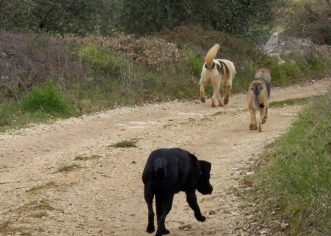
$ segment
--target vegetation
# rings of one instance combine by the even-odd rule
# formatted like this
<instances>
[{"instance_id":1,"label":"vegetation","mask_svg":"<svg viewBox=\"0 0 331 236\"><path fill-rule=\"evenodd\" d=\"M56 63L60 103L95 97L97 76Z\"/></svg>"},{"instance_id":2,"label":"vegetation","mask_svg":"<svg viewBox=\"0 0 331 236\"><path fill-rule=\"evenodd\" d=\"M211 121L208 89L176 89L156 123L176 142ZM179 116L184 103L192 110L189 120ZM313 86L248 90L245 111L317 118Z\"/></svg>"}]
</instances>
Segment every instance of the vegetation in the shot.
<instances>
[{"instance_id":1,"label":"vegetation","mask_svg":"<svg viewBox=\"0 0 331 236\"><path fill-rule=\"evenodd\" d=\"M112 145L110 145L111 147L120 148L126 148L137 147L136 145L137 141L135 140L123 140L123 141L116 143Z\"/></svg>"},{"instance_id":2,"label":"vegetation","mask_svg":"<svg viewBox=\"0 0 331 236\"><path fill-rule=\"evenodd\" d=\"M285 106L290 105L288 106L297 105L302 105L311 103L315 97L316 98L320 96L316 96L314 97L306 97L300 98L290 99L279 101L274 101L269 104L269 107L276 108L284 107Z\"/></svg>"},{"instance_id":3,"label":"vegetation","mask_svg":"<svg viewBox=\"0 0 331 236\"><path fill-rule=\"evenodd\" d=\"M75 156L74 160L79 161L84 161L96 159L100 158L102 156L96 155L89 156L85 156L77 155L79 156Z\"/></svg>"},{"instance_id":4,"label":"vegetation","mask_svg":"<svg viewBox=\"0 0 331 236\"><path fill-rule=\"evenodd\" d=\"M71 164L69 165L65 165L59 168L57 172L69 172L74 170L80 168L80 165L75 164Z\"/></svg>"},{"instance_id":5,"label":"vegetation","mask_svg":"<svg viewBox=\"0 0 331 236\"><path fill-rule=\"evenodd\" d=\"M286 17L287 32L300 37L308 37L316 43L321 44L331 44L331 23L330 19L331 13L331 2L328 0L310 0L306 1L293 1L287 9L285 13ZM291 12L291 14L287 13Z\"/></svg>"},{"instance_id":6,"label":"vegetation","mask_svg":"<svg viewBox=\"0 0 331 236\"><path fill-rule=\"evenodd\" d=\"M315 235L319 234L324 235L328 235L331 230L331 157L331 128L330 124L331 114L330 108L331 102L331 92L326 96L316 98L312 104L301 114L299 120L294 123L289 133L282 137L278 142L274 144L273 150L267 155L268 159L268 164L262 167L256 176L256 188L258 196L264 202L263 207L267 210L266 214L269 215L270 210L280 207L290 224L291 234L296 235Z\"/></svg>"}]
</instances>

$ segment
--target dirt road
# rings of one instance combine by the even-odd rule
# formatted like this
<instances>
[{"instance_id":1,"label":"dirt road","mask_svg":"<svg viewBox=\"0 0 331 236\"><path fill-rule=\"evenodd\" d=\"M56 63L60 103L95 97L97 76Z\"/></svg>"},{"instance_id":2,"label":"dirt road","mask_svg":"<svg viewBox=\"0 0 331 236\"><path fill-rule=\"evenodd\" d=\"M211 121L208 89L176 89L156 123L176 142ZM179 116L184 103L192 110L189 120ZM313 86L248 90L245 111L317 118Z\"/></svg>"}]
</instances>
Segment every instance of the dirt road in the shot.
<instances>
[{"instance_id":1,"label":"dirt road","mask_svg":"<svg viewBox=\"0 0 331 236\"><path fill-rule=\"evenodd\" d=\"M146 235L147 209L143 197L143 187L141 176L146 159L152 150L162 147L179 147L190 150L200 158L212 162L212 171L211 182L215 189L211 197L198 194L201 210L208 220L204 223L199 223L195 219L185 200L184 193L176 195L172 210L167 218L167 226L173 235L236 235L238 231L237 226L245 217L240 212L240 200L228 191L231 187L237 186L241 167L248 164L250 158L261 153L264 147L285 132L296 118L302 106L288 106L284 108L270 109L269 118L261 133L249 131L249 114L246 109L246 97L243 93L231 97L228 107L212 108L209 101L205 104L196 101L155 104L141 107L116 109L89 116L58 121L50 124L42 124L19 130L0 134L0 235L142 235ZM331 83L329 79L302 86L295 86L283 89L274 88L272 92L272 101L316 95L326 92ZM137 148L117 148L110 146L120 141L137 139Z\"/></svg>"}]
</instances>

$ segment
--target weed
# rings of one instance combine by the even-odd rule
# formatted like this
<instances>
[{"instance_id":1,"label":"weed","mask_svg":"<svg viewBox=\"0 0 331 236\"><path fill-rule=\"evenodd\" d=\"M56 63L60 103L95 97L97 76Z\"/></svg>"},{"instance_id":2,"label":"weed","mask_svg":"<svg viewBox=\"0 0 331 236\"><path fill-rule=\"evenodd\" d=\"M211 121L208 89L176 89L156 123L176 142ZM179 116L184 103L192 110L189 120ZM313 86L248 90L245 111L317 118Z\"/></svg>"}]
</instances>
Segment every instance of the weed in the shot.
<instances>
[{"instance_id":1,"label":"weed","mask_svg":"<svg viewBox=\"0 0 331 236\"><path fill-rule=\"evenodd\" d=\"M58 186L55 182L51 181L52 182L49 182L45 184L35 186L26 191L27 192L31 192L40 191L38 190L53 188Z\"/></svg>"},{"instance_id":2,"label":"weed","mask_svg":"<svg viewBox=\"0 0 331 236\"><path fill-rule=\"evenodd\" d=\"M42 218L49 215L48 214L48 213L44 211L37 213L31 215L32 217L37 218Z\"/></svg>"},{"instance_id":3,"label":"weed","mask_svg":"<svg viewBox=\"0 0 331 236\"><path fill-rule=\"evenodd\" d=\"M137 141L135 140L123 140L123 141L116 143L112 145L110 145L110 147L121 148L126 148L137 147L136 145Z\"/></svg>"},{"instance_id":4,"label":"weed","mask_svg":"<svg viewBox=\"0 0 331 236\"><path fill-rule=\"evenodd\" d=\"M59 168L57 172L69 172L74 170L80 168L80 165L74 164L70 164L72 165L66 165Z\"/></svg>"},{"instance_id":5,"label":"weed","mask_svg":"<svg viewBox=\"0 0 331 236\"><path fill-rule=\"evenodd\" d=\"M79 161L84 161L96 159L100 158L102 156L97 155L87 156L81 156L79 155L75 157L74 160Z\"/></svg>"}]
</instances>

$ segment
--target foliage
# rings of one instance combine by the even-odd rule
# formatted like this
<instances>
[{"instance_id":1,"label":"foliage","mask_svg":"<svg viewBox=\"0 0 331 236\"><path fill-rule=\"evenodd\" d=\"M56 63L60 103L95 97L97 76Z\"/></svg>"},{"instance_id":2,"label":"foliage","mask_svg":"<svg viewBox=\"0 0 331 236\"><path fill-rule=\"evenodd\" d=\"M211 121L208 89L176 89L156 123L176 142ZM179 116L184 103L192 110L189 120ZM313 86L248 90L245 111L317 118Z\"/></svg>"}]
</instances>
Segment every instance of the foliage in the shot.
<instances>
[{"instance_id":1,"label":"foliage","mask_svg":"<svg viewBox=\"0 0 331 236\"><path fill-rule=\"evenodd\" d=\"M330 125L331 113L330 107L331 103L331 92L326 96L320 97L314 100L312 104L301 114L299 120L294 123L289 133L280 139L275 145L272 152L268 155L269 159L269 164L261 168L257 176L257 188L263 199L266 204L274 208L280 206L289 220L292 233L294 235L308 234L315 235L319 233L327 235L331 230L331 169L331 127Z\"/></svg>"},{"instance_id":2,"label":"foliage","mask_svg":"<svg viewBox=\"0 0 331 236\"><path fill-rule=\"evenodd\" d=\"M308 37L316 43L321 44L331 44L331 2L326 0L318 0L314 1L306 1L292 4L291 8L289 15L289 10L284 14L288 15L287 19L287 32L295 35L299 37Z\"/></svg>"},{"instance_id":3,"label":"foliage","mask_svg":"<svg viewBox=\"0 0 331 236\"><path fill-rule=\"evenodd\" d=\"M68 115L72 114L72 109L69 103L64 97L55 83L51 81L49 81L40 86L35 88L26 94L25 98L22 101L22 107L24 111L32 112L39 111L44 112L50 114L55 114Z\"/></svg>"},{"instance_id":4,"label":"foliage","mask_svg":"<svg viewBox=\"0 0 331 236\"><path fill-rule=\"evenodd\" d=\"M101 0L96 0L92 1L86 0L24 0L10 0L12 1L0 0L0 6L3 12L0 16L0 28L5 29L13 29L36 31L41 31L58 34L72 33L83 34L94 31L98 29L105 31L108 30L109 25L106 25L106 14L111 13L111 9Z\"/></svg>"},{"instance_id":5,"label":"foliage","mask_svg":"<svg viewBox=\"0 0 331 236\"><path fill-rule=\"evenodd\" d=\"M188 0L180 1L166 0L168 1L152 0L145 0L139 1L129 0L125 0L123 4L123 12L121 23L127 31L135 33L142 34L159 31L166 28L172 28L181 24L193 23L203 25L218 30L235 33L245 33L258 24L266 24L272 20L273 14L272 9L280 0L259 0L245 1L241 0L227 1L192 1Z\"/></svg>"}]
</instances>

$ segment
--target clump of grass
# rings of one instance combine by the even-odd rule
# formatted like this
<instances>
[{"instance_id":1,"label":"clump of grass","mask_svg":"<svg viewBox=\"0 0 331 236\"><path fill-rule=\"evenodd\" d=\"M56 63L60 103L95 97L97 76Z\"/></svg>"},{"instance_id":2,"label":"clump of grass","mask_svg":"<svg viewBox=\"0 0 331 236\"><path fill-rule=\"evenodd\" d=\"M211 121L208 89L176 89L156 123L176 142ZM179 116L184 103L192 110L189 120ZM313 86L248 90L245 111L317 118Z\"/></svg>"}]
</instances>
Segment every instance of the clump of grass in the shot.
<instances>
[{"instance_id":1,"label":"clump of grass","mask_svg":"<svg viewBox=\"0 0 331 236\"><path fill-rule=\"evenodd\" d=\"M38 190L53 188L58 186L55 182L51 181L52 182L49 182L45 184L35 186L26 191L27 192L31 192L40 191Z\"/></svg>"},{"instance_id":2,"label":"clump of grass","mask_svg":"<svg viewBox=\"0 0 331 236\"><path fill-rule=\"evenodd\" d=\"M24 111L29 112L44 112L50 114L67 116L72 114L73 110L69 102L65 98L60 91L57 85L53 81L49 81L37 87L36 87L28 93L22 101L22 107Z\"/></svg>"},{"instance_id":3,"label":"clump of grass","mask_svg":"<svg viewBox=\"0 0 331 236\"><path fill-rule=\"evenodd\" d=\"M48 214L48 213L44 211L40 212L30 215L33 217L36 218L41 218L49 215Z\"/></svg>"},{"instance_id":4,"label":"clump of grass","mask_svg":"<svg viewBox=\"0 0 331 236\"><path fill-rule=\"evenodd\" d=\"M74 164L69 164L71 165L66 165L61 167L56 171L58 172L69 172L74 170L80 168L80 165Z\"/></svg>"},{"instance_id":5,"label":"clump of grass","mask_svg":"<svg viewBox=\"0 0 331 236\"><path fill-rule=\"evenodd\" d=\"M124 140L119 142L118 142L112 145L110 145L110 147L121 148L127 148L138 147L136 146L137 140Z\"/></svg>"},{"instance_id":6,"label":"clump of grass","mask_svg":"<svg viewBox=\"0 0 331 236\"><path fill-rule=\"evenodd\" d=\"M75 156L74 160L79 161L84 161L96 159L102 157L99 155L85 156L77 155L79 156Z\"/></svg>"},{"instance_id":7,"label":"clump of grass","mask_svg":"<svg viewBox=\"0 0 331 236\"><path fill-rule=\"evenodd\" d=\"M269 104L269 107L276 108L280 108L289 105L289 106L294 105L299 105L308 104L316 99L320 97L321 96L315 96L311 97L307 97L299 98L290 99L279 101L274 101Z\"/></svg>"},{"instance_id":8,"label":"clump of grass","mask_svg":"<svg viewBox=\"0 0 331 236\"><path fill-rule=\"evenodd\" d=\"M261 207L267 207L267 211L280 207L290 224L291 234L295 235L308 234L317 234L319 233L327 235L331 230L331 157L329 151L329 145L331 138L331 128L330 124L331 116L331 91L327 96L319 97L301 114L299 119L294 123L289 133L281 138L274 146L272 151L268 155L269 163L260 170L255 178L257 185L257 193L265 204Z\"/></svg>"},{"instance_id":9,"label":"clump of grass","mask_svg":"<svg viewBox=\"0 0 331 236\"><path fill-rule=\"evenodd\" d=\"M102 73L116 77L119 77L121 73L121 62L124 58L120 58L117 54L113 53L111 53L105 49L92 44L87 44L89 45L82 46L77 49L77 55L91 65L94 71L97 72Z\"/></svg>"},{"instance_id":10,"label":"clump of grass","mask_svg":"<svg viewBox=\"0 0 331 236\"><path fill-rule=\"evenodd\" d=\"M42 200L38 202L36 201L34 201L26 205L25 207L31 210L37 211L38 210L50 211L57 210L46 200Z\"/></svg>"}]
</instances>

